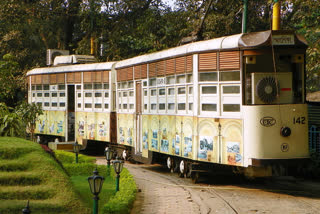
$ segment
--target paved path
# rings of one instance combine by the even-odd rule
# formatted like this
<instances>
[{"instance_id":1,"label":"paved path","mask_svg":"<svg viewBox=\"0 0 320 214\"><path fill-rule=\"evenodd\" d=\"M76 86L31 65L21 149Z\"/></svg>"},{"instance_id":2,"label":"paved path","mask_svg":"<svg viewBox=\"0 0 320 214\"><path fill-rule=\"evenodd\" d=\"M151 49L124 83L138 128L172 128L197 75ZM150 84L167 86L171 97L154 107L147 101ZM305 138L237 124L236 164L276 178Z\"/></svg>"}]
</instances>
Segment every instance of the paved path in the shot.
<instances>
[{"instance_id":1,"label":"paved path","mask_svg":"<svg viewBox=\"0 0 320 214\"><path fill-rule=\"evenodd\" d=\"M238 181L232 176L229 182L228 178L223 176L221 180L216 180L217 177L207 177L207 181L201 184L194 184L188 179L178 178L177 174L169 173L167 169L159 165L145 165L131 164L126 161L125 166L135 178L138 190L137 197L132 210L130 214L211 214L215 213L222 214L281 214L285 213L292 214L316 214L320 213L320 184L318 183L294 180L295 181L271 181L267 180L257 183L250 181ZM97 164L106 164L105 158L97 158Z\"/></svg>"}]
</instances>

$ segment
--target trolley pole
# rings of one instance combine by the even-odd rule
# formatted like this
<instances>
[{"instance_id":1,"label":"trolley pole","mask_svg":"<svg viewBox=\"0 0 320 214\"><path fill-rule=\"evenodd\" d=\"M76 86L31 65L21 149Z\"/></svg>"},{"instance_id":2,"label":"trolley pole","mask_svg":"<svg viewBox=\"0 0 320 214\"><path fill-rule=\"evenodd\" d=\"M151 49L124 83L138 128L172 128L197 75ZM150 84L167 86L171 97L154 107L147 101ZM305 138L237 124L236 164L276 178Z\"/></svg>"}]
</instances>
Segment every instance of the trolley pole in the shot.
<instances>
[{"instance_id":1,"label":"trolley pole","mask_svg":"<svg viewBox=\"0 0 320 214\"><path fill-rule=\"evenodd\" d=\"M242 23L242 33L247 33L247 22L248 6L248 0L243 0L244 3L243 8Z\"/></svg>"}]
</instances>

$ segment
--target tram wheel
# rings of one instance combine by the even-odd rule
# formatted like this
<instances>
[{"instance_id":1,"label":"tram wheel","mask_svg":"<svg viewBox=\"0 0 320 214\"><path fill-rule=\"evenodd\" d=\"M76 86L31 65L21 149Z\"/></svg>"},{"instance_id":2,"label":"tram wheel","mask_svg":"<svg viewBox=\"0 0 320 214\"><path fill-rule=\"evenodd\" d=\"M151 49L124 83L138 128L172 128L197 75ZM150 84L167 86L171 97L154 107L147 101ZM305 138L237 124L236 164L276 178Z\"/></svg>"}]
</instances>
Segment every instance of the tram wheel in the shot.
<instances>
[{"instance_id":1,"label":"tram wheel","mask_svg":"<svg viewBox=\"0 0 320 214\"><path fill-rule=\"evenodd\" d=\"M173 158L169 156L167 159L167 166L171 173L173 173L174 169L174 168L173 164L174 166L173 159Z\"/></svg>"},{"instance_id":2,"label":"tram wheel","mask_svg":"<svg viewBox=\"0 0 320 214\"><path fill-rule=\"evenodd\" d=\"M187 162L185 160L181 160L179 164L179 168L178 173L179 177L183 178L184 177L188 177L186 176L187 168Z\"/></svg>"}]
</instances>

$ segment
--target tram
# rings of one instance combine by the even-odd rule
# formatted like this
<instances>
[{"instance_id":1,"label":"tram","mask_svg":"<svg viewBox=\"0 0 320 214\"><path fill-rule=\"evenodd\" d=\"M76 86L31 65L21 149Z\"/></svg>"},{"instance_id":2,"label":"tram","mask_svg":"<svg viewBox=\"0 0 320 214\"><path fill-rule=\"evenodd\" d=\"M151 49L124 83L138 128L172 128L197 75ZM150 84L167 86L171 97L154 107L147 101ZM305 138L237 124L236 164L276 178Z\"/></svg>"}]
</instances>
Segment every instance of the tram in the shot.
<instances>
[{"instance_id":1,"label":"tram","mask_svg":"<svg viewBox=\"0 0 320 214\"><path fill-rule=\"evenodd\" d=\"M291 31L268 31L245 33L192 43L161 51L115 62L64 65L33 69L27 73L28 89L28 101L40 104L45 112L38 119L35 133L43 139L51 140L59 137L61 141L75 141L86 146L87 142L112 146L125 149L132 156L147 159L158 157L166 160L169 169L177 168L181 174L191 174L193 165L213 165L217 164L229 166L250 176L269 176L282 165L298 163L309 156L308 143L308 125L305 84L305 53L307 46L305 40Z\"/></svg>"}]
</instances>

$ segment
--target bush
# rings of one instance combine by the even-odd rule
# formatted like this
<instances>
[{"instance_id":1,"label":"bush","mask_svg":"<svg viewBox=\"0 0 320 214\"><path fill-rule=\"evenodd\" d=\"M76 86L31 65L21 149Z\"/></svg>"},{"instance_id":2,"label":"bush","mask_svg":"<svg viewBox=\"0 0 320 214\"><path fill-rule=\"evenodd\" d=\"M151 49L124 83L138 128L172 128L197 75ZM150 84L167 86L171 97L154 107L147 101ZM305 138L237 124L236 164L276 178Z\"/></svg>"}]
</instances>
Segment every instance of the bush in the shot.
<instances>
[{"instance_id":1,"label":"bush","mask_svg":"<svg viewBox=\"0 0 320 214\"><path fill-rule=\"evenodd\" d=\"M110 214L114 213L121 214L125 214L130 213L130 209L132 208L133 203L135 199L136 191L136 184L132 176L127 169L124 168L120 176L120 191L117 192L114 197L113 197L104 205L103 209L103 213L110 213Z\"/></svg>"},{"instance_id":2,"label":"bush","mask_svg":"<svg viewBox=\"0 0 320 214\"><path fill-rule=\"evenodd\" d=\"M74 153L60 150L57 150L54 152L57 159L63 164L71 163L75 163L75 155ZM81 163L94 163L96 159L94 157L90 157L85 155L79 154L78 158L78 162Z\"/></svg>"}]
</instances>

